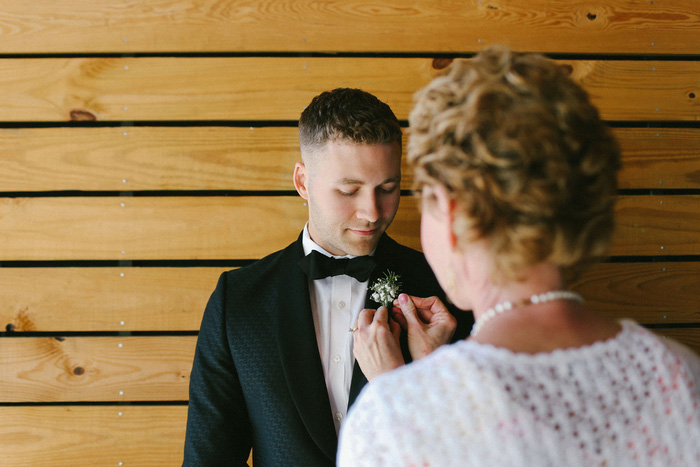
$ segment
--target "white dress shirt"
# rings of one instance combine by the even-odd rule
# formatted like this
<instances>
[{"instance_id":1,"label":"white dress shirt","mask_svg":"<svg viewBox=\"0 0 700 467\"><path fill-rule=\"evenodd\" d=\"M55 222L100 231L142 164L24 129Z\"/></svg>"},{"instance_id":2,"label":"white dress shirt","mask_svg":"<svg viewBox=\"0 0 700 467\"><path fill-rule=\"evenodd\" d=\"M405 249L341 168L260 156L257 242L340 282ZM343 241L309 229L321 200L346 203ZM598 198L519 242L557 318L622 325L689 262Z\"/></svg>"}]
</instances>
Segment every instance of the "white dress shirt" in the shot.
<instances>
[{"instance_id":1,"label":"white dress shirt","mask_svg":"<svg viewBox=\"0 0 700 467\"><path fill-rule=\"evenodd\" d=\"M354 363L352 333L348 331L356 321L364 305L369 281L361 282L347 275L339 275L309 282L310 299L317 341L336 430L338 432L347 412L349 393ZM333 258L350 258L354 256L334 256L322 248L309 237L308 224L304 228L302 240L304 252L307 256L314 250Z\"/></svg>"}]
</instances>

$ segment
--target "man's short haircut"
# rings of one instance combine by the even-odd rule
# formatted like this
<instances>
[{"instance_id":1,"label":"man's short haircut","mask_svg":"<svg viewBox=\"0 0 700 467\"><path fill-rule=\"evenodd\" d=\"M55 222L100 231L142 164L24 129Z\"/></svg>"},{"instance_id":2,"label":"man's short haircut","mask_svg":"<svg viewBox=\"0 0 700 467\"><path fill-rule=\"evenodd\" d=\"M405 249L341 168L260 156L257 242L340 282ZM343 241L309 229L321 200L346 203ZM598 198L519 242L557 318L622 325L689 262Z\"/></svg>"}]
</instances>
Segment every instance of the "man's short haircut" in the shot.
<instances>
[{"instance_id":1,"label":"man's short haircut","mask_svg":"<svg viewBox=\"0 0 700 467\"><path fill-rule=\"evenodd\" d=\"M401 149L402 135L399 122L389 106L373 95L360 89L344 88L339 88L324 92L315 97L302 113L299 122L299 136L302 155L316 152L328 142L341 141L359 144L390 144L396 142Z\"/></svg>"}]
</instances>

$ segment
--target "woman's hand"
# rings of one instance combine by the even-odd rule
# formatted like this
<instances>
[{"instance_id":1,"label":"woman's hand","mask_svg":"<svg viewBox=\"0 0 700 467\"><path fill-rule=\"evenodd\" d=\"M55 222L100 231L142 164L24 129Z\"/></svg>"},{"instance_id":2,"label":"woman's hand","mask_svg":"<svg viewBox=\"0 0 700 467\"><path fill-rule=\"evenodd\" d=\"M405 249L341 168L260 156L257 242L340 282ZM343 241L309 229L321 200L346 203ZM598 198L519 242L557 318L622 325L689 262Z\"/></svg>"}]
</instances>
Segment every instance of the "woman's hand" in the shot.
<instances>
[{"instance_id":1,"label":"woman's hand","mask_svg":"<svg viewBox=\"0 0 700 467\"><path fill-rule=\"evenodd\" d=\"M442 345L449 343L457 327L457 321L437 297L422 298L410 296L406 294L400 294L398 298L394 301L393 318L401 327L407 331L409 350L413 359L417 360L429 354L434 350Z\"/></svg>"},{"instance_id":2,"label":"woman's hand","mask_svg":"<svg viewBox=\"0 0 700 467\"><path fill-rule=\"evenodd\" d=\"M399 345L399 335L401 331L400 325L393 321L389 321L389 313L387 307L381 306L376 310L366 309L361 312L358 318L356 331L353 332L354 352L355 357L368 381L370 381L377 376L405 364Z\"/></svg>"}]
</instances>

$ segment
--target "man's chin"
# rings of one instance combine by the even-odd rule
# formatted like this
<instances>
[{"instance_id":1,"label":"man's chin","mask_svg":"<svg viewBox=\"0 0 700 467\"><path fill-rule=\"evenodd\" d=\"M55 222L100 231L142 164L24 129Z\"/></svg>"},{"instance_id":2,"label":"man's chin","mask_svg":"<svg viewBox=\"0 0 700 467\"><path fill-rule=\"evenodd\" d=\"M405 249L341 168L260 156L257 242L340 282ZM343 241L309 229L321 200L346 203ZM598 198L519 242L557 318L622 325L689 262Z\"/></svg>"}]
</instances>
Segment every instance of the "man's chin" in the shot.
<instances>
[{"instance_id":1,"label":"man's chin","mask_svg":"<svg viewBox=\"0 0 700 467\"><path fill-rule=\"evenodd\" d=\"M355 256L362 256L371 254L375 249L381 237L381 233L377 235L373 236L354 241L349 243L346 250L348 254Z\"/></svg>"}]
</instances>

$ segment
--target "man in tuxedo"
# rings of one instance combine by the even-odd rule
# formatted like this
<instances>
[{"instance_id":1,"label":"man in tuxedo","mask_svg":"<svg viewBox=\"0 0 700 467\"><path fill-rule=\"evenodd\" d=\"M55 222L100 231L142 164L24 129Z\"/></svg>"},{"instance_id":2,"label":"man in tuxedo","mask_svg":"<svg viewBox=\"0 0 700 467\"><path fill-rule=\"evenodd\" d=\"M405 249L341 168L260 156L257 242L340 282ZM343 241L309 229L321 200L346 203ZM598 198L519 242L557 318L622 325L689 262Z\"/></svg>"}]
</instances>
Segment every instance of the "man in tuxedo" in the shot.
<instances>
[{"instance_id":1,"label":"man in tuxedo","mask_svg":"<svg viewBox=\"0 0 700 467\"><path fill-rule=\"evenodd\" d=\"M222 274L207 305L200 330L192 373L184 461L185 466L244 466L252 448L254 466L334 466L338 432L349 407L367 380L353 358L353 327L362 308L378 308L367 288L390 270L400 277L401 291L417 297L444 296L422 254L397 243L385 234L397 211L400 195L401 128L389 106L362 90L341 88L316 96L300 116L299 129L302 160L295 165L293 179L297 192L308 202L309 220L296 242L248 266ZM442 317L426 325L447 338L454 332L455 319ZM464 334L472 322L463 322L459 334Z\"/></svg>"}]
</instances>

